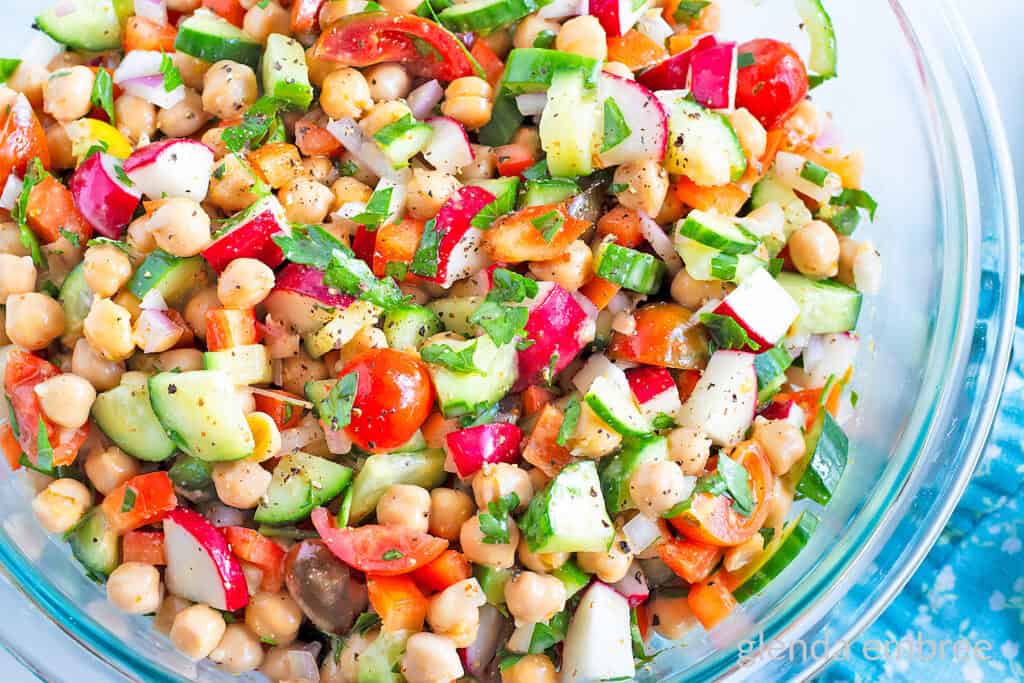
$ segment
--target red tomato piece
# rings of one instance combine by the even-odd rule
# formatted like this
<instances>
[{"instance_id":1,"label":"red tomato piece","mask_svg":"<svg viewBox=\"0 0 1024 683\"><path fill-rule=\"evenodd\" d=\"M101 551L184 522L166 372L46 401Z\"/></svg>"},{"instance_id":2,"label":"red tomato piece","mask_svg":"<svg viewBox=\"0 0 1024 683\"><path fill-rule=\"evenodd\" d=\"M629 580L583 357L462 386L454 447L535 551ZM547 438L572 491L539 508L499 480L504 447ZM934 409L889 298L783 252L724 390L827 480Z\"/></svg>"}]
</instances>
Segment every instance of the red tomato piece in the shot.
<instances>
[{"instance_id":1,"label":"red tomato piece","mask_svg":"<svg viewBox=\"0 0 1024 683\"><path fill-rule=\"evenodd\" d=\"M19 176L23 176L30 161L37 156L45 169L50 167L50 155L45 132L28 101L23 95L19 95L4 118L0 130L0 184L5 184L10 173L14 172Z\"/></svg>"},{"instance_id":2,"label":"red tomato piece","mask_svg":"<svg viewBox=\"0 0 1024 683\"><path fill-rule=\"evenodd\" d=\"M211 10L236 26L242 28L246 11L238 0L203 0L202 5L203 7Z\"/></svg>"},{"instance_id":3,"label":"red tomato piece","mask_svg":"<svg viewBox=\"0 0 1024 683\"><path fill-rule=\"evenodd\" d=\"M531 149L523 144L517 143L512 143L494 148L498 171L501 176L517 176L536 163Z\"/></svg>"},{"instance_id":4,"label":"red tomato piece","mask_svg":"<svg viewBox=\"0 0 1024 683\"><path fill-rule=\"evenodd\" d=\"M661 543L658 547L658 553L663 562L675 573L689 583L696 583L705 579L710 575L721 558L722 552L720 547L687 540L672 539Z\"/></svg>"},{"instance_id":5,"label":"red tomato piece","mask_svg":"<svg viewBox=\"0 0 1024 683\"><path fill-rule=\"evenodd\" d=\"M166 471L158 471L133 477L107 495L102 504L103 511L114 530L121 533L151 524L161 519L178 505L172 481Z\"/></svg>"},{"instance_id":6,"label":"red tomato piece","mask_svg":"<svg viewBox=\"0 0 1024 683\"><path fill-rule=\"evenodd\" d=\"M301 120L295 124L295 144L305 156L332 156L342 151L342 145L334 135L324 128L309 121Z\"/></svg>"},{"instance_id":7,"label":"red tomato piece","mask_svg":"<svg viewBox=\"0 0 1024 683\"><path fill-rule=\"evenodd\" d=\"M477 61L486 75L486 80L494 87L496 87L504 71L504 64L500 58L490 47L484 40L475 40L470 51L471 56Z\"/></svg>"},{"instance_id":8,"label":"red tomato piece","mask_svg":"<svg viewBox=\"0 0 1024 683\"><path fill-rule=\"evenodd\" d=\"M430 414L434 399L433 387L425 364L415 355L384 348L370 350L351 361L339 374L339 378L354 371L358 376L358 386L349 424L345 429L346 434L361 448L372 451L388 450L399 446L409 440Z\"/></svg>"},{"instance_id":9,"label":"red tomato piece","mask_svg":"<svg viewBox=\"0 0 1024 683\"><path fill-rule=\"evenodd\" d=\"M160 531L130 531L122 537L122 553L124 562L139 562L154 565L165 565L164 534Z\"/></svg>"},{"instance_id":10,"label":"red tomato piece","mask_svg":"<svg viewBox=\"0 0 1024 683\"><path fill-rule=\"evenodd\" d=\"M738 70L736 108L745 107L768 129L774 128L781 124L804 98L808 91L808 79L805 66L796 51L786 43L771 39L757 39L739 45L738 54L752 54L754 64Z\"/></svg>"},{"instance_id":11,"label":"red tomato piece","mask_svg":"<svg viewBox=\"0 0 1024 683\"><path fill-rule=\"evenodd\" d=\"M78 235L80 244L85 244L92 236L93 228L83 217L76 206L71 191L53 176L48 176L31 189L27 209L27 223L45 244L61 238L61 229Z\"/></svg>"},{"instance_id":12,"label":"red tomato piece","mask_svg":"<svg viewBox=\"0 0 1024 683\"><path fill-rule=\"evenodd\" d=\"M360 527L337 529L325 508L317 508L311 515L314 526L332 553L348 565L360 571L383 576L395 576L409 573L432 562L447 549L448 541L426 534L403 528L378 525L365 525Z\"/></svg>"},{"instance_id":13,"label":"red tomato piece","mask_svg":"<svg viewBox=\"0 0 1024 683\"><path fill-rule=\"evenodd\" d=\"M286 551L270 539L254 530L243 527L230 526L223 529L224 534L234 553L238 558L254 565L260 569L262 573L260 588L264 591L273 592L279 592L284 584L284 560Z\"/></svg>"},{"instance_id":14,"label":"red tomato piece","mask_svg":"<svg viewBox=\"0 0 1024 683\"><path fill-rule=\"evenodd\" d=\"M701 376L701 372L697 370L684 370L678 374L677 380L677 386L681 401L685 402L689 398L697 384Z\"/></svg>"},{"instance_id":15,"label":"red tomato piece","mask_svg":"<svg viewBox=\"0 0 1024 683\"><path fill-rule=\"evenodd\" d=\"M704 366L707 353L707 346L701 327L690 322L692 313L687 309L673 303L658 303L642 307L635 312L636 329L633 335L624 335L617 332L613 333L608 354L610 358L644 364L685 369L696 369Z\"/></svg>"},{"instance_id":16,"label":"red tomato piece","mask_svg":"<svg viewBox=\"0 0 1024 683\"><path fill-rule=\"evenodd\" d=\"M283 430L297 426L301 420L303 412L302 406L284 399L288 397L303 400L284 390L268 390L283 397L280 399L260 393L254 395L254 400L256 411L265 413L273 419L279 430Z\"/></svg>"}]
</instances>

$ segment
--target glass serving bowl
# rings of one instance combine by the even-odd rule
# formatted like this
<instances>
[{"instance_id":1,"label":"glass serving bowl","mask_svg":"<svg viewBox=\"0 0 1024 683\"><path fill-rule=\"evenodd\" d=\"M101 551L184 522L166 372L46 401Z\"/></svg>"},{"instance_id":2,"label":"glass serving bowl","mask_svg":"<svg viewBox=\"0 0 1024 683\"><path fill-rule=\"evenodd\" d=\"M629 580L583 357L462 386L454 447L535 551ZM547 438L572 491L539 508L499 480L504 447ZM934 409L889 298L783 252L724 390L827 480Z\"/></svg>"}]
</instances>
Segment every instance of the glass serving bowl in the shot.
<instances>
[{"instance_id":1,"label":"glass serving bowl","mask_svg":"<svg viewBox=\"0 0 1024 683\"><path fill-rule=\"evenodd\" d=\"M880 295L868 298L859 326L865 340L853 385L860 397L857 415L847 426L852 445L848 470L807 549L767 590L709 634L700 632L658 656L638 673L640 681L706 680L719 677L793 680L812 674L871 622L901 589L940 533L973 471L994 416L1008 364L1019 282L1017 213L1007 146L989 85L956 12L943 0L827 2L838 31L841 78L814 91L814 99L835 114L847 148L862 147L866 160L865 185L881 204L876 223L861 226L858 238L871 237L882 251L885 281ZM10 579L43 613L90 651L127 677L156 683L187 680L238 681L205 663L197 666L177 654L146 618L127 617L106 604L103 589L87 579L62 542L46 536L29 511L29 491L4 468L0 489L0 563ZM807 42L788 3L723 0L723 33L741 38L768 36L788 39L805 51ZM36 7L18 2L0 29L6 45L21 45ZM32 662L46 655L20 645L18 655Z\"/></svg>"}]
</instances>

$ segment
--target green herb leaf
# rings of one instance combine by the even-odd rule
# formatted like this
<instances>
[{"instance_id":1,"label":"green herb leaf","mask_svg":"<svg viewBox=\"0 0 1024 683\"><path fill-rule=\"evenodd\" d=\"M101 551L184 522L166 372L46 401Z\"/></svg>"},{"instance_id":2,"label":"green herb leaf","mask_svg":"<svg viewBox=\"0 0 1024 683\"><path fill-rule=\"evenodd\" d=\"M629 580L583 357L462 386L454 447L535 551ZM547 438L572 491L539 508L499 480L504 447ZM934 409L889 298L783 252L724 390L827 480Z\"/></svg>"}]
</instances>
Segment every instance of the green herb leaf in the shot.
<instances>
[{"instance_id":1,"label":"green herb leaf","mask_svg":"<svg viewBox=\"0 0 1024 683\"><path fill-rule=\"evenodd\" d=\"M741 350L747 348L756 351L760 349L760 345L750 338L742 326L733 317L704 312L700 317L701 323L707 328L714 350L721 349L728 349Z\"/></svg>"},{"instance_id":2,"label":"green herb leaf","mask_svg":"<svg viewBox=\"0 0 1024 683\"><path fill-rule=\"evenodd\" d=\"M86 244L87 247L100 246L112 246L117 248L127 254L131 253L128 244L124 241L120 241L101 236L90 239Z\"/></svg>"},{"instance_id":3,"label":"green herb leaf","mask_svg":"<svg viewBox=\"0 0 1024 683\"><path fill-rule=\"evenodd\" d=\"M59 234L65 238L72 245L77 248L81 246L80 239L79 235L64 228L59 228Z\"/></svg>"},{"instance_id":4,"label":"green herb leaf","mask_svg":"<svg viewBox=\"0 0 1024 683\"><path fill-rule=\"evenodd\" d=\"M468 319L469 323L481 326L496 345L501 346L510 342L517 336L525 335L525 326L529 316L529 311L525 307L517 306L507 306L491 301L485 301Z\"/></svg>"},{"instance_id":5,"label":"green herb leaf","mask_svg":"<svg viewBox=\"0 0 1024 683\"><path fill-rule=\"evenodd\" d=\"M522 172L522 177L528 180L538 180L550 177L546 160L542 159Z\"/></svg>"},{"instance_id":6,"label":"green herb leaf","mask_svg":"<svg viewBox=\"0 0 1024 683\"><path fill-rule=\"evenodd\" d=\"M347 177L353 176L359 172L359 166L353 160L349 159L350 160L340 161L336 164L339 175Z\"/></svg>"},{"instance_id":7,"label":"green herb leaf","mask_svg":"<svg viewBox=\"0 0 1024 683\"><path fill-rule=\"evenodd\" d=\"M385 561L391 561L401 559L404 557L404 554L396 549L390 549L382 555L381 559Z\"/></svg>"},{"instance_id":8,"label":"green herb leaf","mask_svg":"<svg viewBox=\"0 0 1024 683\"><path fill-rule=\"evenodd\" d=\"M36 463L37 467L44 471L53 471L53 458L54 452L49 440L46 424L40 415L38 422L37 445L37 454Z\"/></svg>"},{"instance_id":9,"label":"green herb leaf","mask_svg":"<svg viewBox=\"0 0 1024 683\"><path fill-rule=\"evenodd\" d=\"M503 193L495 198L495 200L483 207L471 220L470 225L479 229L484 230L489 229L497 219L511 212L514 208L518 187L518 178L515 178L515 184L511 190Z\"/></svg>"},{"instance_id":10,"label":"green herb leaf","mask_svg":"<svg viewBox=\"0 0 1024 683\"><path fill-rule=\"evenodd\" d=\"M626 191L629 189L629 185L626 183L612 183L609 187L609 192L613 194L618 194Z\"/></svg>"},{"instance_id":11,"label":"green herb leaf","mask_svg":"<svg viewBox=\"0 0 1024 683\"><path fill-rule=\"evenodd\" d=\"M802 167L800 173L800 177L819 187L824 187L827 178L830 172L828 169L808 159Z\"/></svg>"},{"instance_id":12,"label":"green herb leaf","mask_svg":"<svg viewBox=\"0 0 1024 683\"><path fill-rule=\"evenodd\" d=\"M749 52L740 52L737 57L737 65L738 69L746 68L755 64L755 59L753 53Z\"/></svg>"},{"instance_id":13,"label":"green herb leaf","mask_svg":"<svg viewBox=\"0 0 1024 683\"><path fill-rule=\"evenodd\" d=\"M499 412L499 403L491 403L481 402L474 407L474 412L460 417L460 428L467 428L487 424L494 422Z\"/></svg>"},{"instance_id":14,"label":"green herb leaf","mask_svg":"<svg viewBox=\"0 0 1024 683\"><path fill-rule=\"evenodd\" d=\"M868 211L870 219L874 220L878 204L868 192L860 189L844 189L836 196L830 199L830 204L842 206L851 206Z\"/></svg>"},{"instance_id":15,"label":"green herb leaf","mask_svg":"<svg viewBox=\"0 0 1024 683\"><path fill-rule=\"evenodd\" d=\"M632 132L615 100L610 97L604 102L604 125L601 152L605 152L616 147L630 136Z\"/></svg>"},{"instance_id":16,"label":"green herb leaf","mask_svg":"<svg viewBox=\"0 0 1024 683\"><path fill-rule=\"evenodd\" d=\"M22 190L14 207L10 213L19 226L19 236L21 244L30 251L33 262L38 269L47 270L48 265L42 253L37 236L27 225L28 217L28 206L32 189L50 175L36 156L29 164L23 182Z\"/></svg>"},{"instance_id":17,"label":"green herb leaf","mask_svg":"<svg viewBox=\"0 0 1024 683\"><path fill-rule=\"evenodd\" d=\"M385 267L385 274L390 277L394 278L398 281L403 281L407 274L408 274L409 264L398 261L389 261Z\"/></svg>"},{"instance_id":18,"label":"green herb leaf","mask_svg":"<svg viewBox=\"0 0 1024 683\"><path fill-rule=\"evenodd\" d=\"M532 654L541 654L564 640L569 622L569 610L564 610L554 615L547 623L537 623L534 627L528 651Z\"/></svg>"},{"instance_id":19,"label":"green herb leaf","mask_svg":"<svg viewBox=\"0 0 1024 683\"><path fill-rule=\"evenodd\" d=\"M0 58L0 83L5 83L11 76L21 63L22 59L6 58Z\"/></svg>"},{"instance_id":20,"label":"green herb leaf","mask_svg":"<svg viewBox=\"0 0 1024 683\"><path fill-rule=\"evenodd\" d=\"M121 508L121 512L129 512L133 510L135 506L137 495L135 489L129 486L125 490Z\"/></svg>"},{"instance_id":21,"label":"green herb leaf","mask_svg":"<svg viewBox=\"0 0 1024 683\"><path fill-rule=\"evenodd\" d=\"M350 295L369 302L387 310L406 303L410 297L404 294L395 281L389 277L377 279L364 261L355 257L351 250L346 248L335 250L325 271L324 282L328 287L333 287Z\"/></svg>"},{"instance_id":22,"label":"green herb leaf","mask_svg":"<svg viewBox=\"0 0 1024 683\"><path fill-rule=\"evenodd\" d=\"M212 178L219 180L223 178L226 172L226 163L222 163L214 169L212 173Z\"/></svg>"},{"instance_id":23,"label":"green herb leaf","mask_svg":"<svg viewBox=\"0 0 1024 683\"><path fill-rule=\"evenodd\" d=\"M852 408L856 408L859 401L859 394L855 391L851 391L850 396L850 401Z\"/></svg>"},{"instance_id":24,"label":"green herb leaf","mask_svg":"<svg viewBox=\"0 0 1024 683\"><path fill-rule=\"evenodd\" d=\"M546 242L550 243L554 237L561 228L564 222L564 218L559 210L552 210L530 221L533 227L541 233Z\"/></svg>"},{"instance_id":25,"label":"green herb leaf","mask_svg":"<svg viewBox=\"0 0 1024 683\"><path fill-rule=\"evenodd\" d=\"M577 398L573 395L567 404L564 413L563 420L558 432L556 439L556 443L561 446L566 446L568 440L575 432L581 412L581 405Z\"/></svg>"},{"instance_id":26,"label":"green herb leaf","mask_svg":"<svg viewBox=\"0 0 1024 683\"><path fill-rule=\"evenodd\" d=\"M487 544L506 544L510 542L508 522L510 513L519 505L519 499L517 493L513 492L488 504L488 512L479 514L479 526L484 535L483 542Z\"/></svg>"},{"instance_id":27,"label":"green herb leaf","mask_svg":"<svg viewBox=\"0 0 1024 683\"><path fill-rule=\"evenodd\" d=\"M503 672L518 663L525 655L523 654L513 653L505 651L501 656L498 667L499 671Z\"/></svg>"},{"instance_id":28,"label":"green herb leaf","mask_svg":"<svg viewBox=\"0 0 1024 683\"><path fill-rule=\"evenodd\" d=\"M170 93L183 84L183 80L180 72L174 64L171 56L165 53L161 56L160 71L163 76L163 86L165 91Z\"/></svg>"},{"instance_id":29,"label":"green herb leaf","mask_svg":"<svg viewBox=\"0 0 1024 683\"><path fill-rule=\"evenodd\" d=\"M59 288L52 282L48 280L44 280L39 286L39 291L46 294L55 299L59 297Z\"/></svg>"},{"instance_id":30,"label":"green herb leaf","mask_svg":"<svg viewBox=\"0 0 1024 683\"><path fill-rule=\"evenodd\" d=\"M443 235L437 225L436 219L433 218L426 222L420 241L414 254L410 269L413 273L425 277L435 277L438 271L439 259L439 249Z\"/></svg>"},{"instance_id":31,"label":"green herb leaf","mask_svg":"<svg viewBox=\"0 0 1024 683\"><path fill-rule=\"evenodd\" d=\"M111 125L116 125L113 98L113 84L110 72L105 69L99 68L96 74L90 100L93 105L100 108L106 113Z\"/></svg>"},{"instance_id":32,"label":"green herb leaf","mask_svg":"<svg viewBox=\"0 0 1024 683\"><path fill-rule=\"evenodd\" d=\"M550 357L548 363L542 372L542 379L549 387L553 386L558 362L560 355L556 350Z\"/></svg>"},{"instance_id":33,"label":"green herb leaf","mask_svg":"<svg viewBox=\"0 0 1024 683\"><path fill-rule=\"evenodd\" d=\"M257 6L261 9L266 9L269 5L270 0L260 0L257 4Z\"/></svg>"},{"instance_id":34,"label":"green herb leaf","mask_svg":"<svg viewBox=\"0 0 1024 683\"><path fill-rule=\"evenodd\" d=\"M733 508L743 516L750 516L754 508L754 501L749 485L749 473L743 465L731 459L723 452L719 452L717 470L721 475L724 481L729 495L733 501Z\"/></svg>"},{"instance_id":35,"label":"green herb leaf","mask_svg":"<svg viewBox=\"0 0 1024 683\"><path fill-rule=\"evenodd\" d=\"M500 303L511 302L518 303L538 295L539 288L537 281L504 268L496 268L492 274L492 289L488 292L486 300Z\"/></svg>"},{"instance_id":36,"label":"green herb leaf","mask_svg":"<svg viewBox=\"0 0 1024 683\"><path fill-rule=\"evenodd\" d=\"M351 414L358 386L359 376L354 372L349 372L340 378L332 387L325 399L321 401L318 407L319 416L332 430L338 430L349 425L351 421Z\"/></svg>"},{"instance_id":37,"label":"green herb leaf","mask_svg":"<svg viewBox=\"0 0 1024 683\"><path fill-rule=\"evenodd\" d=\"M835 77L834 75L825 76L816 74L809 74L808 77L809 89L813 90L825 82Z\"/></svg>"},{"instance_id":38,"label":"green herb leaf","mask_svg":"<svg viewBox=\"0 0 1024 683\"><path fill-rule=\"evenodd\" d=\"M679 4L673 14L674 21L679 24L689 24L698 18L702 10L710 4L710 0L682 0Z\"/></svg>"},{"instance_id":39,"label":"green herb leaf","mask_svg":"<svg viewBox=\"0 0 1024 683\"><path fill-rule=\"evenodd\" d=\"M459 351L454 350L451 346L441 343L435 343L423 347L420 352L422 358L425 362L445 367L457 373L471 373L482 374L481 370L475 365L473 357L477 347L477 342L475 341Z\"/></svg>"},{"instance_id":40,"label":"green herb leaf","mask_svg":"<svg viewBox=\"0 0 1024 683\"><path fill-rule=\"evenodd\" d=\"M361 635L366 633L380 625L381 621L380 617L376 614L371 612L364 612L358 617L350 630L352 633Z\"/></svg>"},{"instance_id":41,"label":"green herb leaf","mask_svg":"<svg viewBox=\"0 0 1024 683\"><path fill-rule=\"evenodd\" d=\"M114 168L115 174L118 180L127 187L133 187L134 183L128 175L121 164L115 164Z\"/></svg>"},{"instance_id":42,"label":"green herb leaf","mask_svg":"<svg viewBox=\"0 0 1024 683\"><path fill-rule=\"evenodd\" d=\"M330 233L320 226L302 226L292 225L291 234L278 233L272 236L273 241L281 248L286 258L291 262L304 265L309 265L320 270L326 270L332 259L334 252L346 249L345 245Z\"/></svg>"},{"instance_id":43,"label":"green herb leaf","mask_svg":"<svg viewBox=\"0 0 1024 683\"><path fill-rule=\"evenodd\" d=\"M549 29L546 29L539 32L535 38L532 47L546 49L550 49L554 46L557 34Z\"/></svg>"},{"instance_id":44,"label":"green herb leaf","mask_svg":"<svg viewBox=\"0 0 1024 683\"><path fill-rule=\"evenodd\" d=\"M654 429L659 431L674 428L678 425L672 416L662 413L660 413L654 417L652 421L652 425Z\"/></svg>"},{"instance_id":45,"label":"green herb leaf","mask_svg":"<svg viewBox=\"0 0 1024 683\"><path fill-rule=\"evenodd\" d=\"M263 96L256 101L246 112L241 123L237 125L228 127L223 130L221 138L229 152L238 153L247 147L255 147L267 137L276 121L277 114L288 106L287 102L270 96Z\"/></svg>"},{"instance_id":46,"label":"green herb leaf","mask_svg":"<svg viewBox=\"0 0 1024 683\"><path fill-rule=\"evenodd\" d=\"M7 402L9 416L8 419L8 423L15 438L19 440L21 436L20 427L14 408L13 404L10 399L5 397L5 401Z\"/></svg>"},{"instance_id":47,"label":"green herb leaf","mask_svg":"<svg viewBox=\"0 0 1024 683\"><path fill-rule=\"evenodd\" d=\"M775 533L775 528L771 527L765 527L758 530L762 537L764 545L767 546L771 542L774 537Z\"/></svg>"},{"instance_id":48,"label":"green herb leaf","mask_svg":"<svg viewBox=\"0 0 1024 683\"><path fill-rule=\"evenodd\" d=\"M381 225L387 218L390 212L391 199L394 188L390 187L386 187L376 191L372 195L363 212L357 215L351 219L352 221L366 226L375 229Z\"/></svg>"},{"instance_id":49,"label":"green herb leaf","mask_svg":"<svg viewBox=\"0 0 1024 683\"><path fill-rule=\"evenodd\" d=\"M778 258L773 258L769 260L768 268L767 269L769 273L773 278L777 278L781 272L784 265L784 259Z\"/></svg>"}]
</instances>

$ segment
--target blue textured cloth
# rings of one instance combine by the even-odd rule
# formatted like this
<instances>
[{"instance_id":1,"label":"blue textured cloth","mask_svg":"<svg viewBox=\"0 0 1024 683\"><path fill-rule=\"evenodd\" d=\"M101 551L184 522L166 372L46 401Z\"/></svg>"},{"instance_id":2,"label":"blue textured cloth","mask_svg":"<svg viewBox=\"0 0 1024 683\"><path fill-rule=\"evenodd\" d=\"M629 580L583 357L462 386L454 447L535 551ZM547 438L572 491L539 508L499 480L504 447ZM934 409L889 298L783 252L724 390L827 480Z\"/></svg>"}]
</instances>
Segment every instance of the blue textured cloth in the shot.
<instances>
[{"instance_id":1,"label":"blue textured cloth","mask_svg":"<svg viewBox=\"0 0 1024 683\"><path fill-rule=\"evenodd\" d=\"M937 544L899 596L853 647L849 660L833 662L821 675L820 681L966 681L970 683L1024 681L1024 537L1024 383L1024 307L1018 315L1013 358L998 417L976 473ZM957 658L948 649L945 656L909 656L889 658L889 662L869 651L866 655L863 646L869 642L890 642L931 641L964 639L964 649ZM974 647L974 655L966 655L967 643Z\"/></svg>"}]
</instances>

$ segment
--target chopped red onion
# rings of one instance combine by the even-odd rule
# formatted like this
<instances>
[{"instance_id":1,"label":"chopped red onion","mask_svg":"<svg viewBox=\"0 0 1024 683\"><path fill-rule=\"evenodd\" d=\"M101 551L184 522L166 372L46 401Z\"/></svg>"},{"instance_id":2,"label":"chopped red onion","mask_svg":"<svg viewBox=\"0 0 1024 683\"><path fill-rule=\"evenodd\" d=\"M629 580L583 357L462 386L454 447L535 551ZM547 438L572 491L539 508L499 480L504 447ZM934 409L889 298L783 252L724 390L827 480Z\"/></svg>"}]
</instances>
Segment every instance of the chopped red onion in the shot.
<instances>
[{"instance_id":1,"label":"chopped red onion","mask_svg":"<svg viewBox=\"0 0 1024 683\"><path fill-rule=\"evenodd\" d=\"M327 124L326 128L351 154L355 159L378 177L393 180L398 180L403 176L395 170L390 161L373 141L367 138L354 120L350 118L344 118L336 121L332 120Z\"/></svg>"},{"instance_id":2,"label":"chopped red onion","mask_svg":"<svg viewBox=\"0 0 1024 683\"><path fill-rule=\"evenodd\" d=\"M23 182L13 172L9 174L0 197L0 208L10 211L14 208L21 194L23 187Z\"/></svg>"},{"instance_id":3,"label":"chopped red onion","mask_svg":"<svg viewBox=\"0 0 1024 683\"><path fill-rule=\"evenodd\" d=\"M441 100L443 96L443 89L438 81L435 79L426 82L410 92L407 98L407 102L413 115L417 119L422 120L430 116L434 108Z\"/></svg>"},{"instance_id":4,"label":"chopped red onion","mask_svg":"<svg viewBox=\"0 0 1024 683\"><path fill-rule=\"evenodd\" d=\"M672 241L654 219L642 211L638 211L640 219L640 226L644 237L650 244L655 253L664 261L670 275L675 276L683 267L683 262L674 247Z\"/></svg>"},{"instance_id":5,"label":"chopped red onion","mask_svg":"<svg viewBox=\"0 0 1024 683\"><path fill-rule=\"evenodd\" d=\"M527 94L519 95L515 98L517 107L523 116L530 116L542 114L547 102L547 93L529 93Z\"/></svg>"},{"instance_id":6,"label":"chopped red onion","mask_svg":"<svg viewBox=\"0 0 1024 683\"><path fill-rule=\"evenodd\" d=\"M134 5L135 15L153 21L162 25L168 24L168 15L165 0L135 0Z\"/></svg>"},{"instance_id":7,"label":"chopped red onion","mask_svg":"<svg viewBox=\"0 0 1024 683\"><path fill-rule=\"evenodd\" d=\"M160 311L167 310L168 306L164 298L157 288L151 288L144 296L139 305L142 310L155 310Z\"/></svg>"}]
</instances>

